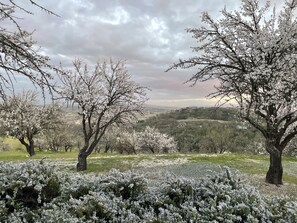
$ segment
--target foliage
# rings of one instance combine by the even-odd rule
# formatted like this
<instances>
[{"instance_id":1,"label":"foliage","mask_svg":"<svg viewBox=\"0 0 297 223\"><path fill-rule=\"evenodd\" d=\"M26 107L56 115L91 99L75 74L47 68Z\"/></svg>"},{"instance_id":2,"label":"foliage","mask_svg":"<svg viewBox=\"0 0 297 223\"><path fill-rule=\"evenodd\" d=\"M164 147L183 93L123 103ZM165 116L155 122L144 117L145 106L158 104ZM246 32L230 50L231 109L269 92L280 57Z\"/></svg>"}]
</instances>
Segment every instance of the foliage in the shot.
<instances>
[{"instance_id":1,"label":"foliage","mask_svg":"<svg viewBox=\"0 0 297 223\"><path fill-rule=\"evenodd\" d=\"M103 150L105 153L110 152L112 153L114 150L117 144L117 140L118 136L119 133L118 128L114 127L107 129L107 130L103 136L101 142L99 142L98 148L94 151L98 152L102 150L100 149L103 148Z\"/></svg>"},{"instance_id":2,"label":"foliage","mask_svg":"<svg viewBox=\"0 0 297 223\"><path fill-rule=\"evenodd\" d=\"M42 164L42 162L38 163L33 162L23 163L16 165L5 163L1 163L1 168L0 175L1 183L0 187L2 204L3 204L0 217L2 223L4 219L5 214L9 215L14 213L32 209L37 209L45 203L52 201L56 197L60 195L60 181L58 177L54 172L54 168Z\"/></svg>"},{"instance_id":3,"label":"foliage","mask_svg":"<svg viewBox=\"0 0 297 223\"><path fill-rule=\"evenodd\" d=\"M177 151L184 153L188 152L211 153L233 152L243 153L252 153L256 154L263 153L263 139L259 133L247 123L243 123L236 119L237 110L232 108L186 108L188 109L175 110L167 113L163 113L149 118L141 122L138 122L135 128L139 131L143 131L148 126L156 128L162 133L173 136L177 144ZM184 119L178 119L182 113Z\"/></svg>"},{"instance_id":4,"label":"foliage","mask_svg":"<svg viewBox=\"0 0 297 223\"><path fill-rule=\"evenodd\" d=\"M135 130L124 128L113 128L107 131L104 136L103 140L105 147L105 152L109 151L116 151L120 153L134 154L141 153L149 153L147 152L156 153L169 153L176 152L176 144L174 138L169 136L165 134L160 133L157 129L148 126L141 132L135 132Z\"/></svg>"},{"instance_id":5,"label":"foliage","mask_svg":"<svg viewBox=\"0 0 297 223\"><path fill-rule=\"evenodd\" d=\"M89 70L87 65L78 60L74 62L74 71L62 72L60 78L63 84L60 90L60 95L67 101L78 105L80 110L79 115L81 116L84 139L84 145L80 150L77 170L84 170L87 168L86 159L94 150L109 127L116 125L128 125L136 119L138 114L142 112L143 104L146 100L145 95L145 88L132 81L123 61L121 60L114 62L111 58L109 62L104 61L97 63L92 71Z\"/></svg>"},{"instance_id":6,"label":"foliage","mask_svg":"<svg viewBox=\"0 0 297 223\"><path fill-rule=\"evenodd\" d=\"M238 111L236 108L228 107L230 108L220 107L187 107L180 109L161 113L157 115L158 120L159 119L172 119L176 120L195 119L209 119L213 120L232 121L238 121Z\"/></svg>"},{"instance_id":7,"label":"foliage","mask_svg":"<svg viewBox=\"0 0 297 223\"><path fill-rule=\"evenodd\" d=\"M56 171L54 167L47 164L29 162L18 164L1 163L0 174L0 187L1 197L0 216L1 222L295 222L297 218L296 212L297 202L283 197L273 198L265 197L241 180L239 175L233 174L229 170L225 170L218 174L195 181L183 178L177 178L169 174L166 179L158 185L150 186L145 178L131 172L121 172L113 170L104 176L66 174ZM28 189L35 193L26 194L21 192Z\"/></svg>"}]
</instances>

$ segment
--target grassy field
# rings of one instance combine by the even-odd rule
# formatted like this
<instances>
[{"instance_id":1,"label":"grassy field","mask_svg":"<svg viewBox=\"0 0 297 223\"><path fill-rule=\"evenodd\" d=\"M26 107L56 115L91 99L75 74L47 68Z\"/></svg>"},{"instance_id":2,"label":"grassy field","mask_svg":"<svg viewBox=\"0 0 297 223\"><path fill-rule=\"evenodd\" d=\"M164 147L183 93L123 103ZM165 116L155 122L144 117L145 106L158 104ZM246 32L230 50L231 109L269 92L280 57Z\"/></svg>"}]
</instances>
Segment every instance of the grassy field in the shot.
<instances>
[{"instance_id":1,"label":"grassy field","mask_svg":"<svg viewBox=\"0 0 297 223\"><path fill-rule=\"evenodd\" d=\"M165 173L168 172L175 174L177 176L182 176L196 179L206 175L210 174L214 171L219 171L223 167L228 167L243 174L248 183L252 184L267 194L276 195L282 194L297 197L297 158L283 157L284 177L284 185L280 187L269 185L264 182L265 175L269 165L269 157L265 155L227 154L220 155L190 154L172 154L154 155L150 154L132 155L109 154L93 153L88 159L88 171L85 173L94 173L98 174L106 172L114 168L122 170L133 170L145 175L156 180L163 178ZM76 161L77 155L77 151L56 153L52 152L37 152L35 157L28 157L27 152L15 151L4 151L0 153L0 161L9 161L18 162L28 160L46 160L49 162L53 162L65 169L75 172Z\"/></svg>"}]
</instances>

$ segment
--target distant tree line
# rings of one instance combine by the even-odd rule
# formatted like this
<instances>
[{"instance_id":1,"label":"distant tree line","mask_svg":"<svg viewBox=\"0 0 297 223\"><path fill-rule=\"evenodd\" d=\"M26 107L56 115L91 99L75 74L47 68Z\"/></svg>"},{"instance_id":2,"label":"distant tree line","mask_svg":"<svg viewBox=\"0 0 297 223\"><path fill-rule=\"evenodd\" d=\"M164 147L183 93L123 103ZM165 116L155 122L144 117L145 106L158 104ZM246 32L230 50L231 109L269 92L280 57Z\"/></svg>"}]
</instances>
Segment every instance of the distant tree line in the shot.
<instances>
[{"instance_id":1,"label":"distant tree line","mask_svg":"<svg viewBox=\"0 0 297 223\"><path fill-rule=\"evenodd\" d=\"M241 122L237 115L239 111L234 108L215 107L203 108L194 108L188 108L176 110L154 116L139 122L136 128L140 130L148 126L152 126L160 130L160 132L167 134L175 138L177 145L177 151L180 152L217 153L231 152L250 153L260 153L264 151L263 138L258 132L247 123Z\"/></svg>"}]
</instances>

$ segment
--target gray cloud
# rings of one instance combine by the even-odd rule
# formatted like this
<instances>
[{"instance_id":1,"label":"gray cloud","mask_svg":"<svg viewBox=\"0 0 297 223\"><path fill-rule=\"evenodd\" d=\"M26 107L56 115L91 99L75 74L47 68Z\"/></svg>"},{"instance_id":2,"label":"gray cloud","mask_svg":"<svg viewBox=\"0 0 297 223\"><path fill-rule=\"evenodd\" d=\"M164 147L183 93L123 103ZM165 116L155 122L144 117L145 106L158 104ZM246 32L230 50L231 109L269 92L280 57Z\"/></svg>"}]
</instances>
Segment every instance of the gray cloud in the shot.
<instances>
[{"instance_id":1,"label":"gray cloud","mask_svg":"<svg viewBox=\"0 0 297 223\"><path fill-rule=\"evenodd\" d=\"M43 6L61 16L57 17L45 13L37 8L29 7L34 15L23 15L24 19L21 23L29 31L35 30L34 37L44 52L51 58L53 63L61 62L68 67L75 58L80 58L93 63L100 59L111 57L127 59L127 66L134 79L143 85L152 88L148 95L152 100L148 103L153 103L166 105L166 101L178 107L179 101L181 106L194 105L208 105L205 96L212 92L215 81L200 83L193 87L182 83L189 79L192 73L188 70L175 70L165 73L166 69L180 58L187 58L194 55L189 48L197 44L185 30L187 28L201 26L200 14L204 11L209 11L214 18L218 18L220 10L225 6L230 9L238 8L240 1L228 0L187 0L183 1L177 0L143 0L139 1L131 0L112 0L108 1L100 0L54 0L42 2ZM213 100L208 103L213 104Z\"/></svg>"}]
</instances>

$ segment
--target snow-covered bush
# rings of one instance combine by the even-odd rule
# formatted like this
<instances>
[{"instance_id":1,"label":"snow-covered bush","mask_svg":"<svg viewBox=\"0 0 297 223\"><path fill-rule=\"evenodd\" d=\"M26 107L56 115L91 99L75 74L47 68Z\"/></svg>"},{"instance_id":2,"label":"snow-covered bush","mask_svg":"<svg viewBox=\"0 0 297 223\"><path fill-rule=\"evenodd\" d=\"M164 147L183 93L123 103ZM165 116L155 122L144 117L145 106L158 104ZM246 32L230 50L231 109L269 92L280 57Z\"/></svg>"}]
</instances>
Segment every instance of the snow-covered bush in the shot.
<instances>
[{"instance_id":1,"label":"snow-covered bush","mask_svg":"<svg viewBox=\"0 0 297 223\"><path fill-rule=\"evenodd\" d=\"M290 222L297 222L297 202L295 201L288 201L288 198L286 197L274 197L272 198L267 200L268 204L269 204L271 213L272 213L271 220L273 222L283 223Z\"/></svg>"},{"instance_id":2,"label":"snow-covered bush","mask_svg":"<svg viewBox=\"0 0 297 223\"><path fill-rule=\"evenodd\" d=\"M199 219L203 222L221 221L228 222L268 222L270 214L269 208L264 198L253 188L241 183L240 179L231 175L230 171L226 170L226 172L223 172L215 176L204 179L199 182L195 191L193 199L193 205L199 212Z\"/></svg>"},{"instance_id":3,"label":"snow-covered bush","mask_svg":"<svg viewBox=\"0 0 297 223\"><path fill-rule=\"evenodd\" d=\"M272 222L297 222L297 202L284 197L271 198L263 196L256 190L240 180L239 175L233 174L228 170L196 181L170 175L158 184L148 184L148 179L132 172L120 172L114 169L105 175L99 176L88 174L66 173L60 172L50 164L37 162L29 162L20 164L0 163L0 222L130 222L177 222Z\"/></svg>"},{"instance_id":4,"label":"snow-covered bush","mask_svg":"<svg viewBox=\"0 0 297 223\"><path fill-rule=\"evenodd\" d=\"M29 162L25 163L16 164L6 163L0 163L0 195L1 201L3 205L1 205L0 222L2 222L2 220L5 215L14 214L18 212L26 213L25 209L37 209L43 205L43 203L51 202L54 198L60 196L60 181L59 176L55 174L54 167L45 165L40 162Z\"/></svg>"},{"instance_id":5,"label":"snow-covered bush","mask_svg":"<svg viewBox=\"0 0 297 223\"><path fill-rule=\"evenodd\" d=\"M111 193L117 197L122 197L123 199L127 199L136 200L139 196L140 195L147 192L147 180L143 177L136 174L130 171L125 173L119 172L118 170L112 169L107 176L103 177L100 181L100 187L103 191L107 193Z\"/></svg>"}]
</instances>

